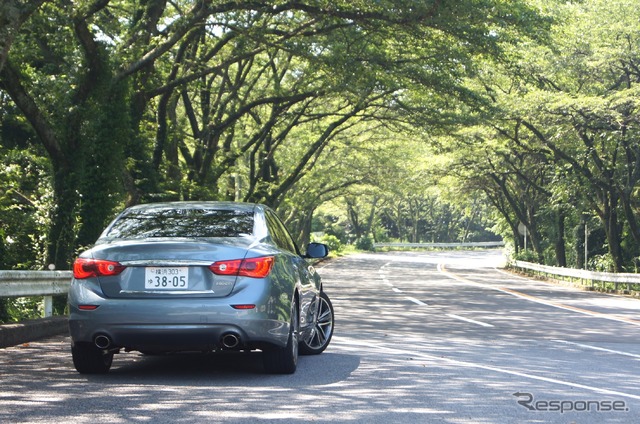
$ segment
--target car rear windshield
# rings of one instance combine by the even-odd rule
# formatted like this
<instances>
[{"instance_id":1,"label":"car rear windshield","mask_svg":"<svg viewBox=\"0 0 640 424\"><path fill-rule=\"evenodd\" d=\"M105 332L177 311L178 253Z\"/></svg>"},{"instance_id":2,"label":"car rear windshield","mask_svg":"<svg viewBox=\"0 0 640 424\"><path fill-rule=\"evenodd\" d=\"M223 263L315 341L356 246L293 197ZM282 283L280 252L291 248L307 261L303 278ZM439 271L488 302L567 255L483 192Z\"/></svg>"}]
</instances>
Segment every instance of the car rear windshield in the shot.
<instances>
[{"instance_id":1,"label":"car rear windshield","mask_svg":"<svg viewBox=\"0 0 640 424\"><path fill-rule=\"evenodd\" d=\"M134 210L118 219L105 236L106 238L133 239L167 237L209 238L216 237L235 237L252 234L254 222L252 211L192 209L166 209Z\"/></svg>"}]
</instances>

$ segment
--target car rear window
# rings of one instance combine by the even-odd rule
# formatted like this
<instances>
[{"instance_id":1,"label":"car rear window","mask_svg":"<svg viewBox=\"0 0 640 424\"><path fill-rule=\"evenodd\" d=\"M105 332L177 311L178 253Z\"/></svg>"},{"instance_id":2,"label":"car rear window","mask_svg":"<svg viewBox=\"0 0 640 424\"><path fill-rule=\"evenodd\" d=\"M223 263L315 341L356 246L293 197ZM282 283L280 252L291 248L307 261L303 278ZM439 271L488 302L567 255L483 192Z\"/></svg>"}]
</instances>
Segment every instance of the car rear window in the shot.
<instances>
[{"instance_id":1,"label":"car rear window","mask_svg":"<svg viewBox=\"0 0 640 424\"><path fill-rule=\"evenodd\" d=\"M187 208L189 209L169 209L133 210L119 218L113 225L105 236L106 238L133 239L165 237L209 238L216 237L236 237L244 235L251 235L253 231L254 220L252 211L232 210L219 210L197 209Z\"/></svg>"}]
</instances>

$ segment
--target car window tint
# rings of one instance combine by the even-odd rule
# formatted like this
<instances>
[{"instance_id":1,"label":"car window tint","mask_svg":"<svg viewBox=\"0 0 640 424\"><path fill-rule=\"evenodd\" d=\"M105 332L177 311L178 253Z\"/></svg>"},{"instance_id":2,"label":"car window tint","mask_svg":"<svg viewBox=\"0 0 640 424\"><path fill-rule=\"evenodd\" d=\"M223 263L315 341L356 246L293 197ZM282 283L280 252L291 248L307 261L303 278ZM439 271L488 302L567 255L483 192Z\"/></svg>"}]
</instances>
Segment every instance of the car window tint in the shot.
<instances>
[{"instance_id":1,"label":"car window tint","mask_svg":"<svg viewBox=\"0 0 640 424\"><path fill-rule=\"evenodd\" d=\"M253 231L253 212L249 211L196 209L171 209L135 210L121 217L114 224L105 236L109 238L131 239L161 237L235 237L243 235L251 235Z\"/></svg>"},{"instance_id":2,"label":"car window tint","mask_svg":"<svg viewBox=\"0 0 640 424\"><path fill-rule=\"evenodd\" d=\"M277 246L281 248L297 254L297 250L296 246L286 228L275 214L270 211L266 211L267 225L269 229L270 234Z\"/></svg>"}]
</instances>

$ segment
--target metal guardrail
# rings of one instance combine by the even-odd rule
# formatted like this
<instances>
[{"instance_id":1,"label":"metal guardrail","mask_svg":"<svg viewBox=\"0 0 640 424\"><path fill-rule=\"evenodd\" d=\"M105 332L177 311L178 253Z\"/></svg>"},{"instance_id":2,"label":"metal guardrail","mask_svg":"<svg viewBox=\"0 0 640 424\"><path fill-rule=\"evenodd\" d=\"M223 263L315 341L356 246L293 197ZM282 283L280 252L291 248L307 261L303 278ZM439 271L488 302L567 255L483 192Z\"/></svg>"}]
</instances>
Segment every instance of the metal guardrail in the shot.
<instances>
[{"instance_id":1,"label":"metal guardrail","mask_svg":"<svg viewBox=\"0 0 640 424\"><path fill-rule=\"evenodd\" d=\"M67 294L69 289L72 276L72 271L0 271L0 297L44 296L44 316L48 317L52 316L52 295Z\"/></svg>"},{"instance_id":2,"label":"metal guardrail","mask_svg":"<svg viewBox=\"0 0 640 424\"><path fill-rule=\"evenodd\" d=\"M44 296L44 314L47 318L52 315L52 295L67 294L69 289L73 271L0 271L0 297ZM523 261L513 261L509 264L513 267L545 274L590 282L593 286L595 282L614 284L614 290L618 290L620 284L627 285L627 289L631 290L634 285L640 287L640 274L630 273L615 273L595 272L577 269L547 266ZM500 247L505 244L501 242L482 242L478 243L377 243L373 247Z\"/></svg>"},{"instance_id":3,"label":"metal guardrail","mask_svg":"<svg viewBox=\"0 0 640 424\"><path fill-rule=\"evenodd\" d=\"M503 247L505 244L501 241L497 242L479 242L457 243L405 243L401 242L397 243L374 243L374 248L385 247L417 248L448 248L471 247Z\"/></svg>"},{"instance_id":4,"label":"metal guardrail","mask_svg":"<svg viewBox=\"0 0 640 424\"><path fill-rule=\"evenodd\" d=\"M513 267L549 275L590 282L593 288L596 282L607 284L613 284L614 290L618 290L620 284L626 285L629 291L633 290L632 286L636 285L640 289L640 274L632 273L617 273L595 272L586 270L549 266L521 261L514 261L509 264Z\"/></svg>"}]
</instances>

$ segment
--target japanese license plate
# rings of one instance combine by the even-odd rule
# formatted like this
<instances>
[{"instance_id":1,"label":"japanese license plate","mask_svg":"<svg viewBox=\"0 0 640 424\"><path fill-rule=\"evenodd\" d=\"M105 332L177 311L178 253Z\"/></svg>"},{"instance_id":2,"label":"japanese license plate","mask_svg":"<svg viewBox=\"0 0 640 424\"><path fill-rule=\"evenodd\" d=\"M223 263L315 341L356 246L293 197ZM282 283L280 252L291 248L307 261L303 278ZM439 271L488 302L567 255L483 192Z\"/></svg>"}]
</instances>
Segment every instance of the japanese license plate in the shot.
<instances>
[{"instance_id":1,"label":"japanese license plate","mask_svg":"<svg viewBox=\"0 0 640 424\"><path fill-rule=\"evenodd\" d=\"M145 267L145 290L189 290L188 273L188 267Z\"/></svg>"}]
</instances>

